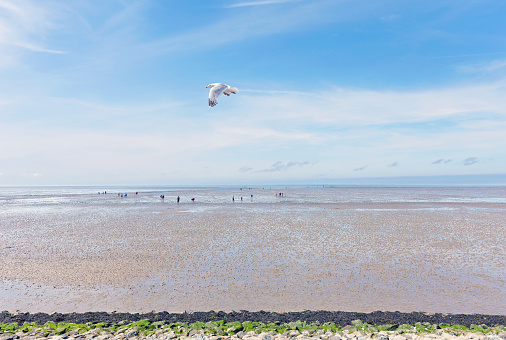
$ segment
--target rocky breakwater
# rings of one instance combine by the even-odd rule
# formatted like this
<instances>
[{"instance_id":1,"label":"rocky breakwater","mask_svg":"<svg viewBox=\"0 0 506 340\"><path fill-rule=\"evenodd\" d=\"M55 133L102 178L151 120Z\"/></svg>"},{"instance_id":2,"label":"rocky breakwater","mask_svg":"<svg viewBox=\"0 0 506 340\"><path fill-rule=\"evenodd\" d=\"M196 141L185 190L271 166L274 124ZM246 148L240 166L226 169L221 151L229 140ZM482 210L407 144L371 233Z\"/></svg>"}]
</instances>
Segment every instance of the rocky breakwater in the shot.
<instances>
[{"instance_id":1,"label":"rocky breakwater","mask_svg":"<svg viewBox=\"0 0 506 340\"><path fill-rule=\"evenodd\" d=\"M112 323L105 322L80 324L63 322L57 323L51 321L41 324L34 322L21 324L14 322L0 324L0 340L177 340L331 340L506 340L506 326L502 325L489 326L484 324L480 325L433 324L427 323L374 325L366 323L360 320L354 320L349 325L341 326L331 322L322 323L318 322L311 323L299 320L283 323L278 321L272 322L239 321L227 322L223 320L203 322L199 321L191 323L178 322L154 321L146 319L135 322L124 321Z\"/></svg>"}]
</instances>

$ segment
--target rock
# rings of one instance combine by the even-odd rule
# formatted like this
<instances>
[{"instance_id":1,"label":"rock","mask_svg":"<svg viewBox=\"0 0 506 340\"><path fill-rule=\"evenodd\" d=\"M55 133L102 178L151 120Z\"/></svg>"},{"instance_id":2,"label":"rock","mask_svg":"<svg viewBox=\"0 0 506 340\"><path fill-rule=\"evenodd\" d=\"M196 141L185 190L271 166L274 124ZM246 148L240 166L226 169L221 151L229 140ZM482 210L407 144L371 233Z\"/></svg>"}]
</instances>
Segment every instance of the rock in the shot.
<instances>
[{"instance_id":1,"label":"rock","mask_svg":"<svg viewBox=\"0 0 506 340\"><path fill-rule=\"evenodd\" d=\"M273 340L272 336L268 334L264 334L262 335L261 333L261 340Z\"/></svg>"},{"instance_id":2,"label":"rock","mask_svg":"<svg viewBox=\"0 0 506 340\"><path fill-rule=\"evenodd\" d=\"M126 334L124 335L129 338L131 337L134 337L138 335L138 332L135 330L128 330Z\"/></svg>"},{"instance_id":3,"label":"rock","mask_svg":"<svg viewBox=\"0 0 506 340\"><path fill-rule=\"evenodd\" d=\"M341 336L340 336L336 334L337 335L333 335L329 336L327 340L340 340L342 339ZM387 340L389 339L384 339Z\"/></svg>"},{"instance_id":4,"label":"rock","mask_svg":"<svg viewBox=\"0 0 506 340\"><path fill-rule=\"evenodd\" d=\"M407 339L403 336L399 334L396 335L392 338L389 340L405 340Z\"/></svg>"},{"instance_id":5,"label":"rock","mask_svg":"<svg viewBox=\"0 0 506 340\"><path fill-rule=\"evenodd\" d=\"M171 330L171 331L165 334L166 339L173 339L177 337L175 331Z\"/></svg>"},{"instance_id":6,"label":"rock","mask_svg":"<svg viewBox=\"0 0 506 340\"><path fill-rule=\"evenodd\" d=\"M496 335L487 335L486 340L503 340L502 338Z\"/></svg>"},{"instance_id":7,"label":"rock","mask_svg":"<svg viewBox=\"0 0 506 340\"><path fill-rule=\"evenodd\" d=\"M385 333L379 333L378 336L378 338L376 339L381 340L389 340L389 335Z\"/></svg>"}]
</instances>

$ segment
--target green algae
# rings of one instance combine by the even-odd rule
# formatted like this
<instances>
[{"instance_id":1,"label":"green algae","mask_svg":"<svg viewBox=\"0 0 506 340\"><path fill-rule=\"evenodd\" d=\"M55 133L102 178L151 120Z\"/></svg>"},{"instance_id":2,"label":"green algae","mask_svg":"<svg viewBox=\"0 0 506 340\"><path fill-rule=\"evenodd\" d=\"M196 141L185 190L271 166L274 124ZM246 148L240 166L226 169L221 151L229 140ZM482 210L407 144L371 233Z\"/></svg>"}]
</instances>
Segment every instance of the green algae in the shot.
<instances>
[{"instance_id":1,"label":"green algae","mask_svg":"<svg viewBox=\"0 0 506 340\"><path fill-rule=\"evenodd\" d=\"M216 320L205 322L184 323L182 322L172 323L165 321L153 321L145 319L134 322L125 322L111 323L107 322L80 324L63 322L57 323L50 321L44 324L32 323L0 323L0 334L14 334L19 332L39 334L45 336L69 333L80 334L92 331L113 334L122 333L129 334L133 332L137 334L146 336L158 332L173 332L179 336L187 336L191 332L209 335L230 336L242 332L247 332L279 334L303 334L311 336L319 332L335 332L347 330L351 332L357 331L374 336L380 332L396 331L405 333L428 334L442 331L458 335L466 333L498 334L506 330L506 326L498 325L491 327L484 325L472 325L468 327L462 325L446 324L417 323L413 325L393 325L389 324L383 325L372 325L356 319L350 325L343 327L331 322L326 323L298 321L286 323L276 322L257 322L253 321L237 322L227 322L223 320Z\"/></svg>"}]
</instances>

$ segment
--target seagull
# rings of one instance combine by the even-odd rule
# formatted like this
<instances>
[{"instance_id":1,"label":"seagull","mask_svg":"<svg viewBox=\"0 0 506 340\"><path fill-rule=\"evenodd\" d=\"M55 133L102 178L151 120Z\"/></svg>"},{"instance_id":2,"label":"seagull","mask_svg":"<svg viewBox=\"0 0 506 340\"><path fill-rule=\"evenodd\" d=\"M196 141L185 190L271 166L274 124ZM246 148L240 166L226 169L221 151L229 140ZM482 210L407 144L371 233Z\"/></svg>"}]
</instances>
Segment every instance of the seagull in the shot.
<instances>
[{"instance_id":1,"label":"seagull","mask_svg":"<svg viewBox=\"0 0 506 340\"><path fill-rule=\"evenodd\" d=\"M239 92L239 90L235 87L230 87L229 85L222 83L212 83L205 87L207 88L211 88L209 94L209 106L212 107L218 104L217 103L218 98L221 94L222 93L227 96L230 96L231 93L235 94Z\"/></svg>"}]
</instances>

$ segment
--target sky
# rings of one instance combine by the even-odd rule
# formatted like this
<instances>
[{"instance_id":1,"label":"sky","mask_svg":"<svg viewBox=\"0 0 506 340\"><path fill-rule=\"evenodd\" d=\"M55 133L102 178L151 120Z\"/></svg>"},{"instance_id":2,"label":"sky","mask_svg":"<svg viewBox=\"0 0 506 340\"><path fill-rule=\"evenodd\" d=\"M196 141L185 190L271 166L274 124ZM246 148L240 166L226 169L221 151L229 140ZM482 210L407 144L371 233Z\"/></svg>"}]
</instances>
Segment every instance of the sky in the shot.
<instances>
[{"instance_id":1,"label":"sky","mask_svg":"<svg viewBox=\"0 0 506 340\"><path fill-rule=\"evenodd\" d=\"M0 0L0 185L172 185L262 183L338 183L341 178L349 183L369 178L413 178L421 176L471 176L506 175L506 2L502 0L383 0L219 0L207 1L137 0ZM218 105L209 109L207 84L221 82L239 88L239 94L219 97Z\"/></svg>"}]
</instances>

